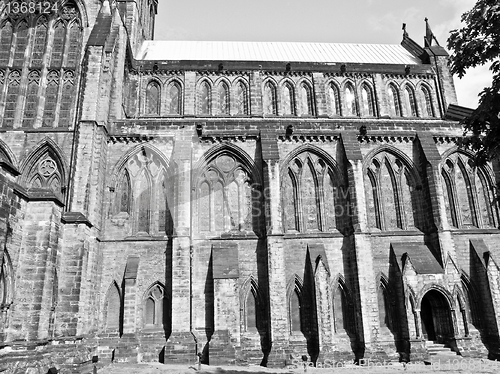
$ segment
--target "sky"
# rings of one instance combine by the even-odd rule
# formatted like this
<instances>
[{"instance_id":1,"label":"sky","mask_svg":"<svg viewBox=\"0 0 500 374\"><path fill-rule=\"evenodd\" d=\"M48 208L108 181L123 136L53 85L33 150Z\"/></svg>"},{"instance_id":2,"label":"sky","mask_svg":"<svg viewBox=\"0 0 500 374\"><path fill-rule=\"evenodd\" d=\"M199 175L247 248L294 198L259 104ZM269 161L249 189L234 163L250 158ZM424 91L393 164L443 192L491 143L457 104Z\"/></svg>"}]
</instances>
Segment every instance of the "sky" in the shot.
<instances>
[{"instance_id":1,"label":"sky","mask_svg":"<svg viewBox=\"0 0 500 374\"><path fill-rule=\"evenodd\" d=\"M402 37L402 22L406 23L409 36L422 45L425 32L425 16L429 19L432 30L441 46L445 47L450 30L459 28L461 15L472 8L477 0L345 0L341 1L331 0L186 0L180 1L168 0L159 0L158 11L155 27L155 40L241 41L267 41L400 44ZM491 84L491 76L487 66L469 70L463 79L455 78L455 82L459 105L472 108L477 107L478 95L483 88Z\"/></svg>"}]
</instances>

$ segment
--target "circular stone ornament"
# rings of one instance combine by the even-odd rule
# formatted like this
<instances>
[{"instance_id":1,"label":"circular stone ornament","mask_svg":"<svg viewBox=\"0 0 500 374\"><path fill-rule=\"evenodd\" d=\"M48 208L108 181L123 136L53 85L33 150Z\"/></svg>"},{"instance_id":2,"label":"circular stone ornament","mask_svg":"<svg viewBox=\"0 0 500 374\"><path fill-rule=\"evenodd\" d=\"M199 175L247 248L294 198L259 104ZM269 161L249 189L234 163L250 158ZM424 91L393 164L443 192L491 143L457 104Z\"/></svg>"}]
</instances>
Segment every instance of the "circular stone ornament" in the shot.
<instances>
[{"instance_id":1,"label":"circular stone ornament","mask_svg":"<svg viewBox=\"0 0 500 374\"><path fill-rule=\"evenodd\" d=\"M47 177L52 176L50 175L54 174L57 169L57 166L54 160L48 158L44 160L39 164L39 172L42 176Z\"/></svg>"}]
</instances>

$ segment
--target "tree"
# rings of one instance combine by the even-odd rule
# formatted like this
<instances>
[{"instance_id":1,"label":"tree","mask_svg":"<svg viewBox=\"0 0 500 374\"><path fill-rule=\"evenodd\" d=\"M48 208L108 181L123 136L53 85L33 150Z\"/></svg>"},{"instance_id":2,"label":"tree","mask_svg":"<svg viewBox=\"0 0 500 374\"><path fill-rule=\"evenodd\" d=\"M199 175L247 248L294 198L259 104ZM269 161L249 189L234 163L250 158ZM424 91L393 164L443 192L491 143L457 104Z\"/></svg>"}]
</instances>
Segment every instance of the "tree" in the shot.
<instances>
[{"instance_id":1,"label":"tree","mask_svg":"<svg viewBox=\"0 0 500 374\"><path fill-rule=\"evenodd\" d=\"M461 20L465 27L458 30L452 30L448 42L448 48L453 51L451 57L451 72L461 78L469 68L491 63L490 68L493 76L491 87L485 87L479 95L479 104L472 114L462 121L464 128L464 136L461 143L477 152L476 164L484 164L487 160L500 159L500 2L496 0L478 0L472 9L462 15Z\"/></svg>"}]
</instances>

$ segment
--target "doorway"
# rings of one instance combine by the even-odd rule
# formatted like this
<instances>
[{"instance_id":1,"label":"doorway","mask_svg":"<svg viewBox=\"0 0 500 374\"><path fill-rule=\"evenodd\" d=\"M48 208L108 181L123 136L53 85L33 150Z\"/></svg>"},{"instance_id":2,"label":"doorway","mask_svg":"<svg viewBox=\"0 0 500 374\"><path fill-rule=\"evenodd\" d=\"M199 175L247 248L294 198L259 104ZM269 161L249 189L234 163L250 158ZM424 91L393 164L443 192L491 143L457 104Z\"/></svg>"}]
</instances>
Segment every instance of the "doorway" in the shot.
<instances>
[{"instance_id":1,"label":"doorway","mask_svg":"<svg viewBox=\"0 0 500 374\"><path fill-rule=\"evenodd\" d=\"M425 339L439 343L447 343L450 339L454 337L454 331L449 302L440 291L434 290L430 290L422 297L420 312L422 327L422 332Z\"/></svg>"}]
</instances>

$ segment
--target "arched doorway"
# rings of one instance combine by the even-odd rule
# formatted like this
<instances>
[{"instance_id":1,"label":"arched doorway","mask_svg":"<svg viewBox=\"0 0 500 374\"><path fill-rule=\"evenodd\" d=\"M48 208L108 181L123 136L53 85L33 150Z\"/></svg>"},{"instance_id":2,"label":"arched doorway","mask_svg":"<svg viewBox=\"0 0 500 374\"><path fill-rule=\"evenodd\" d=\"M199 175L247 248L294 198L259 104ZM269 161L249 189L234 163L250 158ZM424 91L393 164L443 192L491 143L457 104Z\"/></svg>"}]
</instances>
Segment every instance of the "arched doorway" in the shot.
<instances>
[{"instance_id":1,"label":"arched doorway","mask_svg":"<svg viewBox=\"0 0 500 374\"><path fill-rule=\"evenodd\" d=\"M441 292L436 290L429 290L422 299L420 311L423 335L426 340L433 341L440 343L445 343L454 337L454 331L450 308L449 302Z\"/></svg>"}]
</instances>

